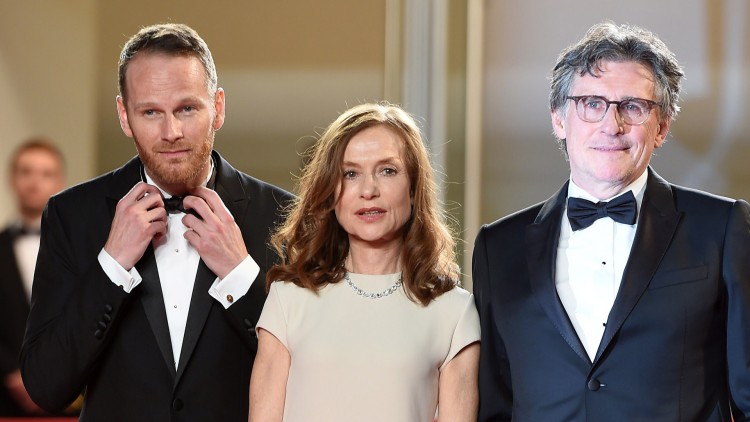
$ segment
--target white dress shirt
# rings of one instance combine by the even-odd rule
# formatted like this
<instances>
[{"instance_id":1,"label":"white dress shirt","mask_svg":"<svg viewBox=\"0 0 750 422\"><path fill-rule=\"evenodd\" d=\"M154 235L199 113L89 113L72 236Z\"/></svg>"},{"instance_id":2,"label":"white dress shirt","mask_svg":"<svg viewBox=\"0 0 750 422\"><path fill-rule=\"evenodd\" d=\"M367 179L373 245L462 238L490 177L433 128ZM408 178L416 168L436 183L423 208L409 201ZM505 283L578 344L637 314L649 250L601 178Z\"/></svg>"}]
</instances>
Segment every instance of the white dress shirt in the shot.
<instances>
[{"instance_id":1,"label":"white dress shirt","mask_svg":"<svg viewBox=\"0 0 750 422\"><path fill-rule=\"evenodd\" d=\"M591 226L577 231L573 231L568 220L566 207L562 220L556 263L556 287L558 295L588 355L593 363L606 325L609 313L613 305L619 289L623 273L630 254L637 226L618 223L608 217L598 219ZM645 170L642 175L625 189L607 201L631 189L636 199L638 211L640 210L648 174ZM589 200L595 203L600 201L575 184L571 178L568 190L568 197L577 197Z\"/></svg>"},{"instance_id":2,"label":"white dress shirt","mask_svg":"<svg viewBox=\"0 0 750 422\"><path fill-rule=\"evenodd\" d=\"M168 214L168 227L166 235L159 239L152 241L167 317L174 358L175 368L178 364L196 275L200 259L198 252L191 246L183 236L187 228L181 223L185 213ZM217 277L207 292L226 308L246 294L260 271L256 262L249 255L222 280ZM129 293L141 282L142 278L135 267L128 271L118 264L103 248L98 257L101 266L112 282L119 286ZM154 183L150 177L146 175L146 182L159 188L165 198L172 197Z\"/></svg>"},{"instance_id":3,"label":"white dress shirt","mask_svg":"<svg viewBox=\"0 0 750 422\"><path fill-rule=\"evenodd\" d=\"M14 253L21 278L27 298L30 302L35 266L40 245L40 235L37 233L25 233L16 237L13 243Z\"/></svg>"}]
</instances>

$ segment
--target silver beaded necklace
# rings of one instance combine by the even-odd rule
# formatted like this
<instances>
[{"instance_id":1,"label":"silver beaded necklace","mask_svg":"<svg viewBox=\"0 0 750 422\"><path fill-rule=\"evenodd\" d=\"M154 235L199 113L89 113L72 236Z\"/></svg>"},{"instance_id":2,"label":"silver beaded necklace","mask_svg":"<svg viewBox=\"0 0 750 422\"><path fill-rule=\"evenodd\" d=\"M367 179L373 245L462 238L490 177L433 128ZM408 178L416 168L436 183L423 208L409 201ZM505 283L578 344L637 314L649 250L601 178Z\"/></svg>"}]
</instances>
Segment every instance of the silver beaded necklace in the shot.
<instances>
[{"instance_id":1,"label":"silver beaded necklace","mask_svg":"<svg viewBox=\"0 0 750 422\"><path fill-rule=\"evenodd\" d=\"M359 295L365 298L376 299L382 298L390 295L400 288L402 284L402 274L399 278L395 284L386 289L379 293L371 293L363 290L354 284L350 278L348 273L346 273L344 278L349 286Z\"/></svg>"}]
</instances>

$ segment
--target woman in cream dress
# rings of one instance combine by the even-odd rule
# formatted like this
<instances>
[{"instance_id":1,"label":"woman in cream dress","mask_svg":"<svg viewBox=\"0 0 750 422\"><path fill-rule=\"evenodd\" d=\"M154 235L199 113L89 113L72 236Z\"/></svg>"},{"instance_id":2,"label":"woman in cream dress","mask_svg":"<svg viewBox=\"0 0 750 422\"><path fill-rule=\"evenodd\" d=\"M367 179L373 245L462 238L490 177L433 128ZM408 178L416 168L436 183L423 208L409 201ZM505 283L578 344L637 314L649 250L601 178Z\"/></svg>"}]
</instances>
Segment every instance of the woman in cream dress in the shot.
<instances>
[{"instance_id":1,"label":"woman in cream dress","mask_svg":"<svg viewBox=\"0 0 750 422\"><path fill-rule=\"evenodd\" d=\"M268 272L269 295L257 326L259 344L250 387L250 421L389 421L472 421L476 420L479 323L472 295L457 286L458 269L455 263L454 242L438 208L432 169L417 125L405 111L390 104L364 104L350 109L333 122L313 148L300 180L298 197L285 223L271 239L283 261Z\"/></svg>"}]
</instances>

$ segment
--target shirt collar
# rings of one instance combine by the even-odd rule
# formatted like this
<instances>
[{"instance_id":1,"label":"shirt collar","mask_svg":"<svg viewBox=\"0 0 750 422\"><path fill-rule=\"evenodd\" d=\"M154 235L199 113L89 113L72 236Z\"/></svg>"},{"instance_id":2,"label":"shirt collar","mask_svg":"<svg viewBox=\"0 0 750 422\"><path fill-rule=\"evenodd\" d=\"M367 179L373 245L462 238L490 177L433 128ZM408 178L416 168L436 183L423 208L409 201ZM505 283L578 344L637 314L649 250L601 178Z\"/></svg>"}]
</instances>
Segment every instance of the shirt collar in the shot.
<instances>
[{"instance_id":1,"label":"shirt collar","mask_svg":"<svg viewBox=\"0 0 750 422\"><path fill-rule=\"evenodd\" d=\"M639 177L625 188L612 197L605 200L608 201L628 191L632 191L636 199L638 211L640 210L648 177L648 172L646 169ZM602 201L587 192L573 181L571 176L568 188L568 197L575 197L585 199L596 203Z\"/></svg>"}]
</instances>

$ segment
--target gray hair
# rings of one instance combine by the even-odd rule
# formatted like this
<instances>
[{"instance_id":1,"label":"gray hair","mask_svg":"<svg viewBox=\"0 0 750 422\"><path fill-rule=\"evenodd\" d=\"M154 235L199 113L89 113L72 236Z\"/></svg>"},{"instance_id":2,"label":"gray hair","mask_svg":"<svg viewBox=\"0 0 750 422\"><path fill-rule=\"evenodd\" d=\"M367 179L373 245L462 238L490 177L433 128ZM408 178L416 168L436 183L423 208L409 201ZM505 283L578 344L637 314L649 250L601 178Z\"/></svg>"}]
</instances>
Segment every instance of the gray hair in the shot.
<instances>
[{"instance_id":1,"label":"gray hair","mask_svg":"<svg viewBox=\"0 0 750 422\"><path fill-rule=\"evenodd\" d=\"M675 118L680 109L678 105L680 86L684 73L675 56L661 40L650 31L631 25L617 25L611 22L603 22L590 28L581 40L563 50L558 58L551 75L550 107L552 111L560 110L566 113L568 102L566 97L570 95L575 74L582 76L587 73L594 76L600 71L602 62L623 62L632 61L642 64L651 70L655 78L655 100L658 104L659 117L661 121Z\"/></svg>"}]
</instances>

